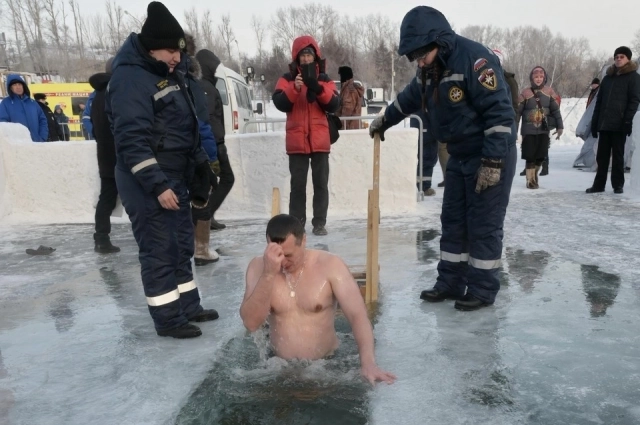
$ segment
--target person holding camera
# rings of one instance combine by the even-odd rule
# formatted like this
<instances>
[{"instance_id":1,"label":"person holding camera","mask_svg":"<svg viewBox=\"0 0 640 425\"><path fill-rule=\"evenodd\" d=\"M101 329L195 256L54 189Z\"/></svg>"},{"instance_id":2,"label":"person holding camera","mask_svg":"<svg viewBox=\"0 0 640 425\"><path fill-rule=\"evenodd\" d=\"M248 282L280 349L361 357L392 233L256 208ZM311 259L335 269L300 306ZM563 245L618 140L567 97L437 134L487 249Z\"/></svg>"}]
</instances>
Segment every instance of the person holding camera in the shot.
<instances>
[{"instance_id":1,"label":"person holding camera","mask_svg":"<svg viewBox=\"0 0 640 425\"><path fill-rule=\"evenodd\" d=\"M287 114L286 131L286 151L289 158L289 167L291 175L291 188L289 206L289 214L299 219L304 227L306 220L306 192L309 163L311 164L314 191L313 202L312 234L320 236L327 234L326 222L329 200L328 184L329 174L329 157L331 143L328 119L326 114L336 112L340 105L339 98L335 84L325 73L325 61L321 56L320 48L312 36L302 36L295 39L292 46L292 62L289 66L289 71L278 80L272 99L277 109Z\"/></svg>"},{"instance_id":2,"label":"person holding camera","mask_svg":"<svg viewBox=\"0 0 640 425\"><path fill-rule=\"evenodd\" d=\"M539 189L538 175L543 162L547 156L550 143L550 130L547 117L554 117L557 128L554 134L558 140L563 132L563 124L559 105L557 101L558 96L551 87L546 86L548 79L547 74L543 67L537 66L532 69L529 77L531 85L520 93L516 113L516 123L521 122L522 145L521 149L522 157L526 162L526 187L530 189Z\"/></svg>"},{"instance_id":3,"label":"person holding camera","mask_svg":"<svg viewBox=\"0 0 640 425\"><path fill-rule=\"evenodd\" d=\"M205 206L216 177L210 169L208 156L201 145L198 120L191 88L193 79L189 72L184 31L176 19L162 3L154 1L148 4L147 17L139 34L131 33L114 58L105 106L112 127L116 150L115 177L119 194L132 224L132 230L138 246L142 282L149 310L158 335L177 338L192 338L202 335L200 328L188 322L203 322L218 319L218 313L215 309L204 310L200 303L200 295L192 271L191 259L194 253L194 231L190 205Z\"/></svg>"}]
</instances>

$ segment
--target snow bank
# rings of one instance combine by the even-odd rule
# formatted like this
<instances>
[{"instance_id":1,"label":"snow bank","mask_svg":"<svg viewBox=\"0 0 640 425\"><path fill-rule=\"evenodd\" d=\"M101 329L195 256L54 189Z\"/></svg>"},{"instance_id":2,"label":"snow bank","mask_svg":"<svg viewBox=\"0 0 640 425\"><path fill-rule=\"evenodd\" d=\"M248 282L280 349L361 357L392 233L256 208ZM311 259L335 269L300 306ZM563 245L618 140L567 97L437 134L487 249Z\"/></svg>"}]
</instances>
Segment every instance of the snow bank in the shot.
<instances>
[{"instance_id":1,"label":"snow bank","mask_svg":"<svg viewBox=\"0 0 640 425\"><path fill-rule=\"evenodd\" d=\"M19 125L2 123L0 127L0 218L5 223L37 222L42 223L92 223L99 192L99 181L95 141L72 142L32 143L27 129ZM221 218L269 217L271 212L272 187L279 187L281 195L281 211L288 212L289 184L288 160L285 151L283 132L270 132L226 137L226 142L236 181L234 187L217 215ZM343 131L330 156L329 217L366 216L368 191L371 187L373 144L366 130ZM415 172L417 159L417 129L390 130L387 142L382 142L381 155L380 204L382 213L388 215L416 212ZM307 196L308 218L312 218L312 179L309 171Z\"/></svg>"}]
</instances>

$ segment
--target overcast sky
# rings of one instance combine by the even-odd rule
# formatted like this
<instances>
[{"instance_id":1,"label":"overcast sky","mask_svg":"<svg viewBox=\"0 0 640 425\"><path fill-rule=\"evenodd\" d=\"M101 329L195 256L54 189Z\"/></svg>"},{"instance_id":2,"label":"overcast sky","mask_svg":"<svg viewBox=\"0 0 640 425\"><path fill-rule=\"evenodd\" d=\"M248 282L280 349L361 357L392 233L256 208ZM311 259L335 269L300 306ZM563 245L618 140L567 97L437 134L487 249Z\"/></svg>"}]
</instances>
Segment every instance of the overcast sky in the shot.
<instances>
[{"instance_id":1,"label":"overcast sky","mask_svg":"<svg viewBox=\"0 0 640 425\"><path fill-rule=\"evenodd\" d=\"M566 37L586 37L595 51L613 55L615 48L621 45L631 45L635 31L640 30L640 1L630 0L612 0L606 1L582 0L436 0L425 3L405 0L321 0L322 4L329 5L341 14L355 16L380 13L388 17L399 24L406 13L415 6L426 4L440 10L457 29L471 24L478 25L492 24L501 27L510 27L526 25L542 26L547 25L553 33L560 33ZM215 23L219 22L219 15L230 13L232 25L242 51L251 54L255 54L254 39L250 25L251 15L255 14L268 20L278 7L302 6L305 2L293 2L289 0L228 0L222 1L200 0L164 0L163 2L180 22L184 22L184 11L194 7L203 10L210 9ZM136 16L146 14L147 0L115 0L118 4ZM104 11L104 2L93 0L79 0L83 14L89 12ZM640 52L633 52L635 58ZM490 46L497 49L501 46Z\"/></svg>"}]
</instances>

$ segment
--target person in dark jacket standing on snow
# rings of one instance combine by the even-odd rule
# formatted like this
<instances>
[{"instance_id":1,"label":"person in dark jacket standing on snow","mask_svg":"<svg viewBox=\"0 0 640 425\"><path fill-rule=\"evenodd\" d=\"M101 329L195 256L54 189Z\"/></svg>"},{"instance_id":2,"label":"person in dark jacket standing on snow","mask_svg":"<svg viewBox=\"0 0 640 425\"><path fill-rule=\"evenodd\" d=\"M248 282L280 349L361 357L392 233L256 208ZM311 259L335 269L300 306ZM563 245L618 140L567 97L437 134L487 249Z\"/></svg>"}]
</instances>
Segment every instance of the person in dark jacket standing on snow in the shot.
<instances>
[{"instance_id":1,"label":"person in dark jacket standing on snow","mask_svg":"<svg viewBox=\"0 0 640 425\"><path fill-rule=\"evenodd\" d=\"M48 127L48 142L64 140L64 135L53 113L49 107L46 101L47 96L43 93L35 93L34 98L38 104L41 108L47 119Z\"/></svg>"},{"instance_id":2,"label":"person in dark jacket standing on snow","mask_svg":"<svg viewBox=\"0 0 640 425\"><path fill-rule=\"evenodd\" d=\"M441 258L438 265L438 277L433 289L422 291L420 298L431 303L456 298L455 308L462 310L474 310L493 304L500 287L498 272L501 266L503 226L516 164L515 119L511 99L498 58L492 51L478 43L456 34L443 14L431 7L419 6L408 12L402 21L398 54L407 56L410 61L415 61L422 70L420 78L415 78L386 110L384 115L374 120L370 126L371 138L377 132L383 141L385 131L416 111L423 111L428 121L427 127L438 141L446 143L450 158L447 164L442 212Z\"/></svg>"},{"instance_id":3,"label":"person in dark jacket standing on snow","mask_svg":"<svg viewBox=\"0 0 640 425\"><path fill-rule=\"evenodd\" d=\"M90 119L94 136L97 146L97 158L101 185L99 198L96 208L95 218L94 251L100 253L112 253L119 252L120 248L111 244L110 238L111 226L110 217L116 206L118 193L115 177L116 156L114 138L112 133L108 115L105 110L105 100L107 87L111 78L112 57L106 62L105 73L98 73L91 76L89 82L94 90L95 95L92 103Z\"/></svg>"},{"instance_id":4,"label":"person in dark jacket standing on snow","mask_svg":"<svg viewBox=\"0 0 640 425\"><path fill-rule=\"evenodd\" d=\"M335 113L340 105L335 83L324 73L326 65L317 42L310 36L302 36L295 39L292 46L292 62L289 67L289 73L284 74L278 81L272 98L277 109L287 113L286 132L286 151L289 157L289 167L291 175L291 189L289 207L289 214L299 219L304 226L306 222L306 192L309 163L311 163L313 186L314 186L312 230L313 234L321 236L327 234L326 222L329 200L328 186L329 174L329 155L331 147L328 123L325 113ZM302 74L303 70L311 70L308 74Z\"/></svg>"},{"instance_id":5,"label":"person in dark jacket standing on snow","mask_svg":"<svg viewBox=\"0 0 640 425\"><path fill-rule=\"evenodd\" d=\"M215 214L222 204L233 187L235 180L234 174L229 159L225 142L225 129L223 103L221 96L216 86L218 79L215 75L217 69L221 62L219 58L212 52L206 49L202 49L196 53L196 58L200 65L202 72L202 77L199 83L205 92L209 116L209 120L217 145L217 155L218 163L213 170L218 175L219 179L218 187L211 194L209 201L209 205L211 216L210 230L223 230L226 226L215 219Z\"/></svg>"},{"instance_id":6,"label":"person in dark jacket standing on snow","mask_svg":"<svg viewBox=\"0 0 640 425\"><path fill-rule=\"evenodd\" d=\"M190 338L200 336L202 330L188 321L200 322L218 319L216 310L203 310L191 266L191 258L194 252L194 233L189 202L203 204L207 201L213 179L207 155L200 143L198 122L187 76L187 56L181 52L186 46L184 30L161 2L151 2L148 6L146 19L140 34L132 33L120 49L113 62L113 73L107 91L106 105L113 131L117 158L115 174L118 190L125 208L132 222L132 229L139 248L142 280L149 309L158 335L179 338Z\"/></svg>"},{"instance_id":7,"label":"person in dark jacket standing on snow","mask_svg":"<svg viewBox=\"0 0 640 425\"><path fill-rule=\"evenodd\" d=\"M54 116L58 125L61 129L63 136L62 141L70 141L70 132L68 124L69 123L69 119L64 113L62 109L61 105L57 104L54 108Z\"/></svg>"},{"instance_id":8,"label":"person in dark jacket standing on snow","mask_svg":"<svg viewBox=\"0 0 640 425\"><path fill-rule=\"evenodd\" d=\"M602 80L597 96L591 126L592 137L598 138L598 145L596 160L598 167L592 187L586 189L586 193L604 192L607 180L607 175L611 156L613 156L612 162L611 183L615 194L621 194L625 183L624 172L624 149L627 136L631 136L633 119L640 103L640 76L637 72L638 65L631 61L632 53L628 47L622 46L614 51L614 64L608 68L605 76Z\"/></svg>"}]
</instances>

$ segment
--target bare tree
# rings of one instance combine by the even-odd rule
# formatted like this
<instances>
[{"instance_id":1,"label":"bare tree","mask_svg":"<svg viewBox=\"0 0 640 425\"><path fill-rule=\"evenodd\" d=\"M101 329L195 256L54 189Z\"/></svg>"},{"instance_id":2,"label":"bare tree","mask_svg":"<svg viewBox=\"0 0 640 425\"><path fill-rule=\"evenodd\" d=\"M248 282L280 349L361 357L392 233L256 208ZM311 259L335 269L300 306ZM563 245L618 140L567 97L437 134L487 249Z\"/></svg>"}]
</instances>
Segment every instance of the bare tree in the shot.
<instances>
[{"instance_id":1,"label":"bare tree","mask_svg":"<svg viewBox=\"0 0 640 425\"><path fill-rule=\"evenodd\" d=\"M257 51L261 63L264 52L263 48L264 46L265 38L267 30L266 26L262 18L257 17L256 15L252 15L251 21L251 25L255 35L256 39Z\"/></svg>"},{"instance_id":2,"label":"bare tree","mask_svg":"<svg viewBox=\"0 0 640 425\"><path fill-rule=\"evenodd\" d=\"M218 30L224 44L227 54L227 59L232 61L232 54L231 52L233 43L237 42L234 32L231 26L230 20L230 14L226 14L221 16L221 22L218 26Z\"/></svg>"},{"instance_id":3,"label":"bare tree","mask_svg":"<svg viewBox=\"0 0 640 425\"><path fill-rule=\"evenodd\" d=\"M639 29L635 32L634 37L634 39L632 41L632 51L636 53L636 54L640 54L640 29Z\"/></svg>"},{"instance_id":4,"label":"bare tree","mask_svg":"<svg viewBox=\"0 0 640 425\"><path fill-rule=\"evenodd\" d=\"M85 50L84 43L84 33L83 29L82 18L80 14L80 8L77 0L69 0L69 4L71 8L71 10L74 26L76 37L76 42L81 60L84 59Z\"/></svg>"}]
</instances>

